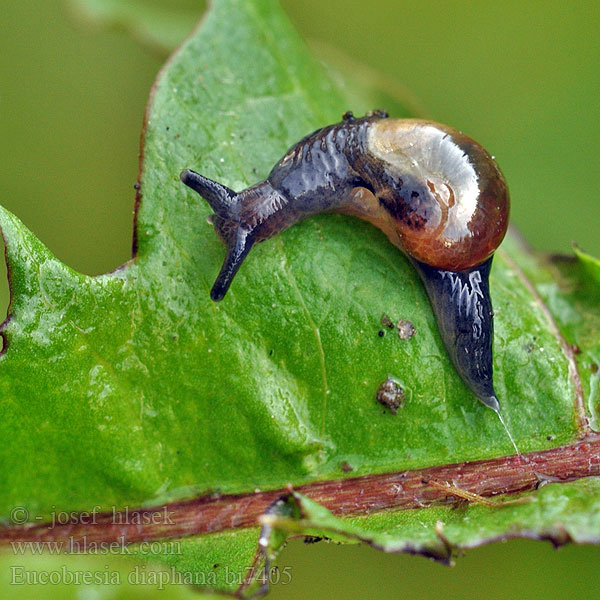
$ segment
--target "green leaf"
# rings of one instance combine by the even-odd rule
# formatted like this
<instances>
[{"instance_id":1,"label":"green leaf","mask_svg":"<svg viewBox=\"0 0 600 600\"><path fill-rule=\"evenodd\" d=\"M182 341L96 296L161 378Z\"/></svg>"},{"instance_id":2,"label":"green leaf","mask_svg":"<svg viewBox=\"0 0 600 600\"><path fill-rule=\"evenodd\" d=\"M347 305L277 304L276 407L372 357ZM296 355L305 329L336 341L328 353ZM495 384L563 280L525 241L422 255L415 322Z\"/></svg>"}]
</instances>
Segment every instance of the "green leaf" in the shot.
<instances>
[{"instance_id":1,"label":"green leaf","mask_svg":"<svg viewBox=\"0 0 600 600\"><path fill-rule=\"evenodd\" d=\"M548 279L538 285L540 292L555 316L558 324L571 345L571 349L576 355L587 412L589 429L594 432L600 432L600 388L600 310L600 261L576 248L574 257L552 256L548 261L550 272Z\"/></svg>"},{"instance_id":2,"label":"green leaf","mask_svg":"<svg viewBox=\"0 0 600 600\"><path fill-rule=\"evenodd\" d=\"M600 289L600 261L576 247L574 249L576 255L584 269L589 279L596 283L596 289Z\"/></svg>"},{"instance_id":3,"label":"green leaf","mask_svg":"<svg viewBox=\"0 0 600 600\"><path fill-rule=\"evenodd\" d=\"M124 30L137 41L165 56L180 44L183 39L188 35L201 14L201 4L196 0L171 0L167 3L161 0L68 0L68 5L77 17L91 24Z\"/></svg>"},{"instance_id":4,"label":"green leaf","mask_svg":"<svg viewBox=\"0 0 600 600\"><path fill-rule=\"evenodd\" d=\"M473 503L458 510L454 507L443 506L412 511L410 515L386 512L347 519L336 518L327 510L300 494L293 494L288 501L302 516L294 518L284 515L268 515L263 520L268 526L268 534L274 537L276 533L288 535L321 535L340 543L354 543L363 542L386 552L405 552L421 554L444 561L450 559L452 549L467 549L492 541L519 537L552 540L557 546L569 541L581 544L598 544L598 532L600 528L600 479L588 478L571 483L546 485L534 495L521 495L506 502L500 501L488 505Z\"/></svg>"},{"instance_id":5,"label":"green leaf","mask_svg":"<svg viewBox=\"0 0 600 600\"><path fill-rule=\"evenodd\" d=\"M366 540L388 549L418 551L430 555L510 535L543 535L573 516L591 540L598 540L595 480L543 487L529 504L496 507L473 505L459 516L440 503L456 502L461 489L486 496L532 488L547 481L598 475L598 442L590 437L598 411L597 372L585 365L599 360L598 305L581 291L589 277L572 261L561 266L536 258L511 235L497 253L491 279L495 316L495 383L508 427L526 458L501 458L515 451L496 414L477 402L457 375L444 350L424 290L410 264L380 231L359 220L328 214L303 222L253 250L223 303L211 303L208 293L225 251L207 221L208 206L180 183L178 173L188 166L237 190L261 180L289 146L316 128L335 121L349 108L359 114L377 106L382 94L356 82L351 87L314 60L274 1L216 0L202 26L167 63L154 88L146 120L136 226L136 256L119 270L99 277L86 277L61 264L10 212L0 211L12 292L9 316L2 329L6 347L0 359L0 458L4 475L0 483L0 514L10 525L0 532L0 540L114 539L124 534L126 544L173 537L181 552L157 551L150 556L183 572L216 573L216 589L252 592L262 585L261 579L243 582L249 564L264 570L288 531ZM271 521L270 543L258 547L260 515L280 496L290 497L287 483L302 491L285 522ZM404 386L408 399L395 416L375 402L376 389L390 375ZM111 511L167 504L160 522L139 523L122 513L116 526ZM413 322L417 335L405 341L389 330L380 338L381 315ZM387 107L396 117L408 114L404 102L391 102ZM23 519L37 525L55 519L59 527L18 528ZM346 525L339 515L366 513ZM375 542L373 530L392 545ZM544 497L559 502L550 512ZM97 523L88 518L108 510ZM146 561L144 547L133 548Z\"/></svg>"}]
</instances>

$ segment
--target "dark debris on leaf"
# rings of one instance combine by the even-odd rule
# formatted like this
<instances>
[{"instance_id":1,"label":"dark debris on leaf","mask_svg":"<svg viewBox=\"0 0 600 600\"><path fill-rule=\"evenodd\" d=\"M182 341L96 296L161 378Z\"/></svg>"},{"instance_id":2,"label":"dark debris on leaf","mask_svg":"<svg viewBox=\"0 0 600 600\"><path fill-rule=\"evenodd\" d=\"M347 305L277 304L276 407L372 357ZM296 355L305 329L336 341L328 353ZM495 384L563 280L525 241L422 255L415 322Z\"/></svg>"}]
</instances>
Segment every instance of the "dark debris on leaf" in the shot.
<instances>
[{"instance_id":1,"label":"dark debris on leaf","mask_svg":"<svg viewBox=\"0 0 600 600\"><path fill-rule=\"evenodd\" d=\"M384 382L379 387L377 391L376 398L378 402L390 410L394 415L397 414L398 409L402 407L405 399L405 393L401 386L392 378L388 376Z\"/></svg>"}]
</instances>

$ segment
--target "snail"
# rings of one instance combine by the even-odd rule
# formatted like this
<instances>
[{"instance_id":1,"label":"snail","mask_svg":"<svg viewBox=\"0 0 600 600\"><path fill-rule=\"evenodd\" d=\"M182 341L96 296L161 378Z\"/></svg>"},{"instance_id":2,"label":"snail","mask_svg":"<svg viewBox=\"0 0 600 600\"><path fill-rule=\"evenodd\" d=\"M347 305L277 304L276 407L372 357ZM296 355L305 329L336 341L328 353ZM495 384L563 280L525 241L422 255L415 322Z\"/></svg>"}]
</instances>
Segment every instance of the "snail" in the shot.
<instances>
[{"instance_id":1,"label":"snail","mask_svg":"<svg viewBox=\"0 0 600 600\"><path fill-rule=\"evenodd\" d=\"M383 111L374 111L358 119L349 112L344 115L342 122L317 130L294 145L274 167L265 180L238 193L189 169L181 173L181 180L205 199L213 210L212 221L216 232L227 248L226 258L211 291L211 298L217 302L224 297L236 273L253 245L271 237L303 219L319 213L336 212L357 216L374 224L408 257L419 273L429 297L443 343L460 377L482 403L498 412L500 406L492 381L493 316L488 281L493 254L506 233L509 211L509 197L505 179L493 159L482 146L462 133L447 126L424 120L391 118Z\"/></svg>"}]
</instances>

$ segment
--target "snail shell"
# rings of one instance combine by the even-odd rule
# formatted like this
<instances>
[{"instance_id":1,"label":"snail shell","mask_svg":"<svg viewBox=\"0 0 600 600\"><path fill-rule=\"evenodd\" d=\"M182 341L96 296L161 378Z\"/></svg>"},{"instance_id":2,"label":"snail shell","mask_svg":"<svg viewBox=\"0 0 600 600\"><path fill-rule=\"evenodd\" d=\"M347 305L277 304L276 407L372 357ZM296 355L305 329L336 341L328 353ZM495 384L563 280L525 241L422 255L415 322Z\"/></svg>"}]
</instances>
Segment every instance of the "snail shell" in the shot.
<instances>
[{"instance_id":1,"label":"snail shell","mask_svg":"<svg viewBox=\"0 0 600 600\"><path fill-rule=\"evenodd\" d=\"M442 339L460 376L480 400L497 411L499 405L492 383L492 311L487 282L493 253L503 239L508 225L509 197L505 180L493 159L482 146L462 133L441 124L413 119L390 119L383 111L375 111L358 120L347 112L342 122L320 129L295 144L273 168L266 180L237 193L190 170L183 170L181 180L206 199L214 211L213 225L227 249L227 256L211 292L212 300L222 300L244 258L254 244L267 239L305 218L324 212L339 212L357 216L374 224L409 257L421 275L432 304Z\"/></svg>"}]
</instances>

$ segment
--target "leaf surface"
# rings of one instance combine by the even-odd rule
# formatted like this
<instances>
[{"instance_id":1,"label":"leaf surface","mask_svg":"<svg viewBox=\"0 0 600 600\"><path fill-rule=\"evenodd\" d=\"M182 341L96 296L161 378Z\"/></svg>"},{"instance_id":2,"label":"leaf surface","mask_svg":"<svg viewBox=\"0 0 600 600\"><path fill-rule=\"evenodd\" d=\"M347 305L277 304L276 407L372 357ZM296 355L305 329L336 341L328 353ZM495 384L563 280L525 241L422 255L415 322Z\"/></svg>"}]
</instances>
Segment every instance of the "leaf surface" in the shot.
<instances>
[{"instance_id":1,"label":"leaf surface","mask_svg":"<svg viewBox=\"0 0 600 600\"><path fill-rule=\"evenodd\" d=\"M207 295L225 252L206 219L210 208L179 181L179 171L190 167L237 190L263 179L289 146L319 127L337 121L348 108L359 114L374 108L382 95L355 82L352 89L314 60L274 1L217 0L202 24L165 66L158 79L148 107L138 194L134 258L115 272L87 278L62 264L11 213L0 211L12 292L9 316L2 329L6 348L0 359L0 455L4 476L0 484L0 514L10 521L15 505L24 507L31 523L50 520L57 512L161 505L185 512L183 529L171 529L168 520L145 532L146 538L197 536L182 540L182 553L153 556L186 572L219 572L217 589L235 589L216 564L242 571L256 559L261 566L264 556L257 552L258 518L248 518L254 501L258 515L292 483L304 496L346 515L333 485L319 488L320 482L348 481L358 508L362 484L377 496L377 487L358 479L484 460L473 486L490 494L517 490L515 481L531 487L538 474L524 462L501 462L514 449L496 414L477 402L458 377L443 348L425 292L411 265L381 232L362 221L338 215L322 215L299 224L252 250L223 303L213 304ZM510 236L496 254L491 280L495 317L494 368L503 416L521 452L537 456L556 447L573 445L596 428L598 405L598 305L580 291L597 270L597 261L585 258L558 266L535 257ZM573 510L591 538L599 538L595 510L596 484L591 480L535 492L535 504L496 508L472 506L458 518L446 507L379 513L356 519L347 531L337 515L331 528L319 517L305 529L367 540L371 530L430 554L441 545L435 521L452 522L451 544L465 547L512 534L540 536ZM390 375L403 385L408 399L395 416L375 401L376 389ZM230 513L211 528L195 514L229 502L222 494L237 494ZM406 341L381 325L382 315L413 322L417 335ZM487 487L486 467L510 470L512 483ZM398 507L388 485L372 505L384 508ZM553 494L565 500L556 511L538 509ZM409 115L402 102L386 107L395 116ZM423 501L457 501L429 490ZM291 520L273 525L285 535ZM100 535L114 535L105 521ZM274 555L282 536L266 552ZM567 471L548 477L569 478Z\"/></svg>"}]
</instances>

